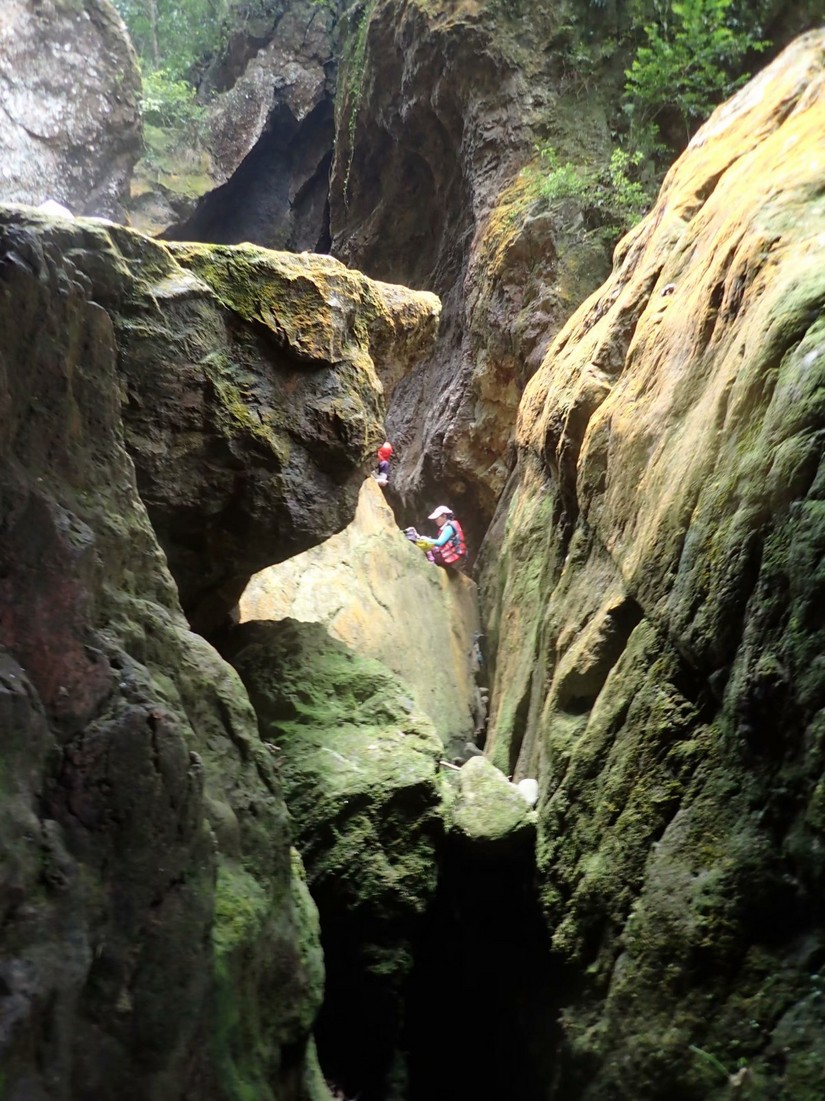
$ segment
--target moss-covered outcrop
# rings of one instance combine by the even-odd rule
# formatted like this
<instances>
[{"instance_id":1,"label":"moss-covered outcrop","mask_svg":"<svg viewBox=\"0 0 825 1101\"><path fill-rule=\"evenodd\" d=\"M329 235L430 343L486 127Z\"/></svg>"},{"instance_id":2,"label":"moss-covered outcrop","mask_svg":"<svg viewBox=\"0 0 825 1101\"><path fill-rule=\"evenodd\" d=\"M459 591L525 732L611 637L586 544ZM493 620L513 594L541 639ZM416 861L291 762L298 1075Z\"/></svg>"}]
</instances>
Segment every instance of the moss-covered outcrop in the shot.
<instances>
[{"instance_id":1,"label":"moss-covered outcrop","mask_svg":"<svg viewBox=\"0 0 825 1101\"><path fill-rule=\"evenodd\" d=\"M122 386L113 318L88 291L108 265L111 295L128 272L127 260L100 226L54 227L13 214L4 223L0 256L0 698L0 927L0 1059L3 1098L182 1100L330 1101L312 1052L310 1029L320 998L320 956L313 910L291 858L287 819L271 753L260 740L253 712L238 677L203 640L189 632L165 559L139 495L121 419Z\"/></svg>"},{"instance_id":2,"label":"moss-covered outcrop","mask_svg":"<svg viewBox=\"0 0 825 1101\"><path fill-rule=\"evenodd\" d=\"M825 37L807 35L712 117L668 175L654 210L617 250L612 277L578 312L554 343L520 406L518 474L490 538L482 588L497 663L488 748L501 767L540 776L538 861L545 916L570 980L558 990L564 1031L554 1097L595 1099L769 1097L801 1101L821 1092L823 1014L822 797L823 617L823 402L822 134L825 123Z\"/></svg>"},{"instance_id":3,"label":"moss-covered outcrop","mask_svg":"<svg viewBox=\"0 0 825 1101\"><path fill-rule=\"evenodd\" d=\"M185 612L198 630L213 628L236 602L252 572L324 540L350 522L367 464L383 435L385 395L433 339L439 309L436 297L373 282L328 257L297 257L249 247L165 246L126 229L92 222L53 221L21 209L0 213L0 227L33 242L31 248L69 257L77 276L112 317L117 342L127 446L135 463L139 489L177 582Z\"/></svg>"},{"instance_id":4,"label":"moss-covered outcrop","mask_svg":"<svg viewBox=\"0 0 825 1101\"><path fill-rule=\"evenodd\" d=\"M435 892L438 869L437 842L442 832L437 762L444 749L429 720L415 708L406 689L382 663L358 656L328 635L322 625L286 620L277 623L249 622L233 631L227 650L248 689L266 739L279 760L285 795L294 820L296 842L306 864L310 889L319 908L329 987L317 1034L324 1071L351 1096L359 1093L366 1099L406 1097L404 1062L399 1049L407 984L414 959L414 942Z\"/></svg>"}]
</instances>

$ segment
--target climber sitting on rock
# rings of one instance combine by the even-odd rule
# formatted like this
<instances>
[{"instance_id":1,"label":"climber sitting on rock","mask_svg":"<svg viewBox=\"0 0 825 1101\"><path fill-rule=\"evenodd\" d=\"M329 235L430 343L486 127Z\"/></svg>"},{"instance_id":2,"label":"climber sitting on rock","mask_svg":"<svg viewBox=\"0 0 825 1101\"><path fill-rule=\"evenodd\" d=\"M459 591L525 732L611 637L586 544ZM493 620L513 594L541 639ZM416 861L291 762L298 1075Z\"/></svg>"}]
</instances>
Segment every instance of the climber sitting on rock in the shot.
<instances>
[{"instance_id":1,"label":"climber sitting on rock","mask_svg":"<svg viewBox=\"0 0 825 1101\"><path fill-rule=\"evenodd\" d=\"M439 529L439 535L434 539L419 535L415 528L408 528L405 532L407 538L426 551L428 560L440 566L461 569L466 559L466 545L461 525L447 506L440 505L429 515L428 519L435 521Z\"/></svg>"},{"instance_id":2,"label":"climber sitting on rock","mask_svg":"<svg viewBox=\"0 0 825 1101\"><path fill-rule=\"evenodd\" d=\"M389 441L385 441L378 450L377 455L378 463L373 475L380 486L384 487L388 484L390 468L390 459L393 453L393 447Z\"/></svg>"}]
</instances>

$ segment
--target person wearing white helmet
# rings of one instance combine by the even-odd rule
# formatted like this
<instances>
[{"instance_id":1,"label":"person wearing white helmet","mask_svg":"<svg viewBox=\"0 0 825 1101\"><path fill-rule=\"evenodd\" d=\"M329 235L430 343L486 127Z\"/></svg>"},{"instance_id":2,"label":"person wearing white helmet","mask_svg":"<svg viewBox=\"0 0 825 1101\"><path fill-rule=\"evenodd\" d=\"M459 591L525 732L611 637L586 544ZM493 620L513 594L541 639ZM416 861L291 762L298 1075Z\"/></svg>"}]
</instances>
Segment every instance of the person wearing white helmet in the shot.
<instances>
[{"instance_id":1,"label":"person wearing white helmet","mask_svg":"<svg viewBox=\"0 0 825 1101\"><path fill-rule=\"evenodd\" d=\"M436 539L420 536L413 528L407 529L406 535L427 551L428 559L438 565L445 567L461 568L466 556L467 550L463 531L460 524L449 507L440 504L427 518L434 521L440 530Z\"/></svg>"}]
</instances>

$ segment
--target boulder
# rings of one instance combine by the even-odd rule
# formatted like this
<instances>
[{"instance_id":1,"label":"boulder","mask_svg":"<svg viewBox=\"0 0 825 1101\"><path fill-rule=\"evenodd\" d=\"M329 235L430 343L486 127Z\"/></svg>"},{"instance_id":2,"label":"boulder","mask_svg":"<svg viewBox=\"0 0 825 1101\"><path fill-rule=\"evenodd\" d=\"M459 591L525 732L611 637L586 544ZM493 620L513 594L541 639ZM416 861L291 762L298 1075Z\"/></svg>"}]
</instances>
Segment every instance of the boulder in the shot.
<instances>
[{"instance_id":1,"label":"boulder","mask_svg":"<svg viewBox=\"0 0 825 1101\"><path fill-rule=\"evenodd\" d=\"M62 1097L178 1101L254 1094L264 1101L285 1097L330 1101L317 1068L310 1032L323 992L317 921L290 839L272 753L262 744L248 698L235 673L204 640L189 631L163 554L141 501L121 419L123 383L112 316L88 291L108 265L110 298L128 266L109 235L88 223L67 231L29 213L5 215L0 252L0 630L0 1053L3 1096L14 1100Z\"/></svg>"},{"instance_id":2,"label":"boulder","mask_svg":"<svg viewBox=\"0 0 825 1101\"><path fill-rule=\"evenodd\" d=\"M259 249L164 245L125 229L90 223L57 221L20 209L0 213L11 251L24 263L27 249L71 256L76 276L112 317L117 341L127 446L135 463L139 489L179 587L183 607L198 630L214 629L236 603L250 575L268 564L304 550L342 529L351 519L366 467L383 435L384 395L432 340L440 311L436 297L372 282L329 257L298 257Z\"/></svg>"},{"instance_id":3,"label":"boulder","mask_svg":"<svg viewBox=\"0 0 825 1101\"><path fill-rule=\"evenodd\" d=\"M74 213L121 219L132 169L141 152L140 77L136 58L120 17L108 0L4 0L0 21L0 202L40 203L50 199L61 202Z\"/></svg>"},{"instance_id":4,"label":"boulder","mask_svg":"<svg viewBox=\"0 0 825 1101\"><path fill-rule=\"evenodd\" d=\"M825 341L821 182L825 171L825 31L804 36L710 118L669 173L653 211L618 247L612 277L573 315L528 386L518 414L518 471L485 550L481 587L495 669L488 746L493 761L516 777L538 776L541 789L537 846L543 907L555 950L572 977L559 999L564 1032L558 1093L600 1101L618 1096L723 1098L744 1066L758 1095L812 1099L821 1088L821 1058L812 1055L825 1024L818 987L825 936L818 900L823 873L823 616L823 465Z\"/></svg>"},{"instance_id":5,"label":"boulder","mask_svg":"<svg viewBox=\"0 0 825 1101\"><path fill-rule=\"evenodd\" d=\"M463 765L457 773L453 799L449 802L447 819L451 829L474 843L505 848L533 842L535 836L535 814L531 811L529 803L516 785L512 782L484 756L474 756Z\"/></svg>"},{"instance_id":6,"label":"boulder","mask_svg":"<svg viewBox=\"0 0 825 1101\"><path fill-rule=\"evenodd\" d=\"M479 631L475 584L466 577L434 566L402 535L376 481L370 477L363 483L354 520L344 531L305 553L254 575L240 600L240 621L290 618L324 624L331 636L345 643L358 654L382 661L407 686L415 705L429 716L445 746L452 753L472 737L479 720L479 699L475 679L475 640Z\"/></svg>"}]
</instances>

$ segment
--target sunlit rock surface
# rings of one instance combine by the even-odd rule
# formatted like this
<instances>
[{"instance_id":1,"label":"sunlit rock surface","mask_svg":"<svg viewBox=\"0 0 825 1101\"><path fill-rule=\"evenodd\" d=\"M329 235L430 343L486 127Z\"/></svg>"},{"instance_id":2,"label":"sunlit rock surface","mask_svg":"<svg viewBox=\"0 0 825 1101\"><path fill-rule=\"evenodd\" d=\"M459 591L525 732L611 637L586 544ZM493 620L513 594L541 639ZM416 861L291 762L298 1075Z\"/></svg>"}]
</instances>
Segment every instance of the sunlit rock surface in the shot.
<instances>
[{"instance_id":1,"label":"sunlit rock surface","mask_svg":"<svg viewBox=\"0 0 825 1101\"><path fill-rule=\"evenodd\" d=\"M575 977L558 998L566 1033L557 1097L724 1098L735 1085L765 1096L811 1100L821 1092L825 1000L819 995L825 942L822 918L825 669L823 459L825 432L825 202L825 32L804 36L709 120L668 175L654 210L620 247L611 279L580 309L553 345L520 406L518 476L488 542L482 586L497 665L488 748L503 770L540 777L538 854L544 906L555 949Z\"/></svg>"},{"instance_id":2,"label":"sunlit rock surface","mask_svg":"<svg viewBox=\"0 0 825 1101\"><path fill-rule=\"evenodd\" d=\"M116 325L102 302L127 299L128 261L108 234L80 223L70 232L24 215L7 214L0 238L0 991L0 1092L12 1100L88 1098L104 1101L208 1101L253 1094L262 1100L329 1101L310 1038L324 983L317 922L298 861L291 855L287 819L272 754L261 742L254 713L235 673L203 639L189 632L166 561L141 500L121 418L124 390ZM123 237L148 262L136 239Z\"/></svg>"},{"instance_id":3,"label":"sunlit rock surface","mask_svg":"<svg viewBox=\"0 0 825 1101\"><path fill-rule=\"evenodd\" d=\"M0 16L0 201L39 204L51 198L66 205L73 213L123 218L122 202L128 191L130 174L141 150L141 128L139 111L140 79L137 62L121 19L108 0L3 0Z\"/></svg>"},{"instance_id":4,"label":"sunlit rock surface","mask_svg":"<svg viewBox=\"0 0 825 1101\"><path fill-rule=\"evenodd\" d=\"M417 706L429 716L444 744L456 749L472 738L480 716L474 659L478 619L475 584L467 578L434 566L401 533L377 483L371 477L362 486L355 519L343 532L301 556L272 567L253 577L240 600L240 620L291 618L324 624L332 635L363 656L381 660L409 689Z\"/></svg>"}]
</instances>

